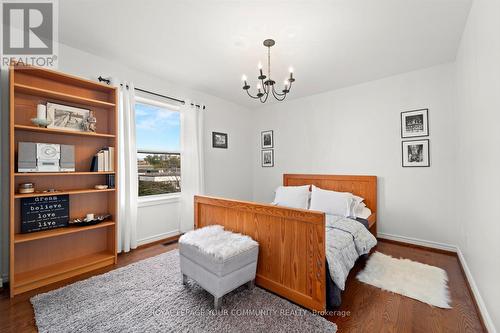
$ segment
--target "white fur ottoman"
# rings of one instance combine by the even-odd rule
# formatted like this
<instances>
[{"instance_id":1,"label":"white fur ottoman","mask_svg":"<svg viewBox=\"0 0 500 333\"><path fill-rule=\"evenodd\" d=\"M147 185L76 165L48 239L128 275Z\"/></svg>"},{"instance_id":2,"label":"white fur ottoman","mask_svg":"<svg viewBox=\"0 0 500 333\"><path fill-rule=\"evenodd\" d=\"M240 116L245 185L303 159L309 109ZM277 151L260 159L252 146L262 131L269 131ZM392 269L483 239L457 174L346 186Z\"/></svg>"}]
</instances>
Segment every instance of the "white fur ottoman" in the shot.
<instances>
[{"instance_id":1,"label":"white fur ottoman","mask_svg":"<svg viewBox=\"0 0 500 333\"><path fill-rule=\"evenodd\" d=\"M256 271L258 252L258 243L248 236L225 231L221 225L213 225L191 231L180 237L179 242L180 266L184 285L188 277L194 280L203 288L214 296L214 307L218 310L222 296L248 282L249 288L253 288Z\"/></svg>"}]
</instances>

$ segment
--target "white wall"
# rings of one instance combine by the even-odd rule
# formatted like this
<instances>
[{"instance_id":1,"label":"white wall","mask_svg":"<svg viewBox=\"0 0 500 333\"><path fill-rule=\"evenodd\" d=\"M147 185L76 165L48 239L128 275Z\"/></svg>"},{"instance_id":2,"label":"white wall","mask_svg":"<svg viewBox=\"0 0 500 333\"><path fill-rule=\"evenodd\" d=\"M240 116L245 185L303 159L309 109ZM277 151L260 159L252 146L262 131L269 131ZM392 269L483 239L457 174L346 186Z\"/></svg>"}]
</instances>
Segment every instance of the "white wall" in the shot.
<instances>
[{"instance_id":1,"label":"white wall","mask_svg":"<svg viewBox=\"0 0 500 333\"><path fill-rule=\"evenodd\" d=\"M457 56L457 164L457 221L461 226L459 245L479 291L492 319L486 318L486 323L493 332L493 325L500 329L500 288L498 280L500 273L500 210L498 209L500 201L500 175L499 171L500 161L500 132L499 128L500 120L500 2L491 0L476 0L473 4Z\"/></svg>"},{"instance_id":2,"label":"white wall","mask_svg":"<svg viewBox=\"0 0 500 333\"><path fill-rule=\"evenodd\" d=\"M282 173L313 173L378 175L378 232L452 244L456 242L457 230L453 216L453 201L450 197L454 190L455 141L453 124L454 68L452 64L447 64L304 98L270 105L258 110L256 127L253 133L254 153L254 200L268 202L273 199L273 190L282 183ZM431 168L401 168L400 112L429 107ZM274 129L275 147L275 168L262 168L260 164L260 131Z\"/></svg>"},{"instance_id":3,"label":"white wall","mask_svg":"<svg viewBox=\"0 0 500 333\"><path fill-rule=\"evenodd\" d=\"M134 86L183 99L187 98L206 105L205 116L205 147L204 151L205 165L206 193L210 195L222 196L249 200L252 196L250 174L252 173L250 141L251 129L248 125L251 121L251 114L247 109L216 97L176 85L154 76L97 56L60 44L59 51L59 66L58 70L89 79L96 80L99 75L103 74L134 82ZM139 208L137 235L140 244L176 234L179 228L178 200L167 200L161 202L144 204ZM6 69L2 69L2 117L1 121L2 149L2 158L7 158L8 140L8 108L8 77ZM5 279L8 273L8 196L4 192L2 200L2 221L1 240L2 274ZM228 132L229 149L212 149L211 144L211 131ZM3 167L2 172L2 186L7 186L8 178L8 167Z\"/></svg>"}]
</instances>

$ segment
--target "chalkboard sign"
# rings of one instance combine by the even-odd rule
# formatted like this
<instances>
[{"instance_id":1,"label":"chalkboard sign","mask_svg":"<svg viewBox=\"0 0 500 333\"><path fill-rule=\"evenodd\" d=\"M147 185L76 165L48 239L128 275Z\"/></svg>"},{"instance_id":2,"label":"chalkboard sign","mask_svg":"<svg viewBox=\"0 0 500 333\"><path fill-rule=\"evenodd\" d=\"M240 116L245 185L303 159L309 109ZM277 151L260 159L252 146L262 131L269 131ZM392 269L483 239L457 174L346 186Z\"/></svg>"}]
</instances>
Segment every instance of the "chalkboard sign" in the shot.
<instances>
[{"instance_id":1,"label":"chalkboard sign","mask_svg":"<svg viewBox=\"0 0 500 333\"><path fill-rule=\"evenodd\" d=\"M51 229L68 226L69 218L69 195L53 195L51 196L45 196L21 199L21 233L27 233Z\"/></svg>"}]
</instances>

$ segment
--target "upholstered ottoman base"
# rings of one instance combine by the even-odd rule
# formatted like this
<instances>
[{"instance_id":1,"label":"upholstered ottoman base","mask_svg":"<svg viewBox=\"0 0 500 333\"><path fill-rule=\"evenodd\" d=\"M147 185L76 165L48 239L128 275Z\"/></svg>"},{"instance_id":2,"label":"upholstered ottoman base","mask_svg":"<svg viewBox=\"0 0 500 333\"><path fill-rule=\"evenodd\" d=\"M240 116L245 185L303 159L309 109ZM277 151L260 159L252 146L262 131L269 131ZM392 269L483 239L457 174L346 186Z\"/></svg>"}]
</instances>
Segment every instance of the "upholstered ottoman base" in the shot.
<instances>
[{"instance_id":1,"label":"upholstered ottoman base","mask_svg":"<svg viewBox=\"0 0 500 333\"><path fill-rule=\"evenodd\" d=\"M221 297L246 283L251 289L254 285L254 281L257 267L258 244L249 237L225 231L221 226L211 226L192 231L181 237L179 241L180 265L183 283L187 282L187 277L192 279L214 296L214 308L219 309Z\"/></svg>"}]
</instances>

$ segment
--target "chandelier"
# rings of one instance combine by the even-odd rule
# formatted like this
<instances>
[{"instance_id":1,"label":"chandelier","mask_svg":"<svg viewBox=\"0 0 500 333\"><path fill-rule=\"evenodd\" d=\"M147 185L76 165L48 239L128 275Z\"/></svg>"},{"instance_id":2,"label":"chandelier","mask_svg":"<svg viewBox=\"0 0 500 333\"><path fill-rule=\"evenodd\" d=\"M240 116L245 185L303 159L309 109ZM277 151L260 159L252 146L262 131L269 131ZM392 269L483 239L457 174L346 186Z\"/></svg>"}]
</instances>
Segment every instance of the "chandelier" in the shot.
<instances>
[{"instance_id":1,"label":"chandelier","mask_svg":"<svg viewBox=\"0 0 500 333\"><path fill-rule=\"evenodd\" d=\"M281 92L277 91L276 83L271 77L270 53L271 47L275 45L275 41L272 39L266 39L263 43L264 46L268 48L268 53L267 62L268 60L267 77L263 72L262 65L260 62L258 66L260 74L258 77L259 82L256 84L257 93L254 97L249 91L250 87L247 82L247 77L243 74L242 80L244 83L243 88L251 98L255 99L259 99L261 103L265 103L271 93L277 101L283 101L291 90L292 84L295 80L293 76L293 69L291 68L289 69L290 75L284 82L284 89L281 90Z\"/></svg>"}]
</instances>

